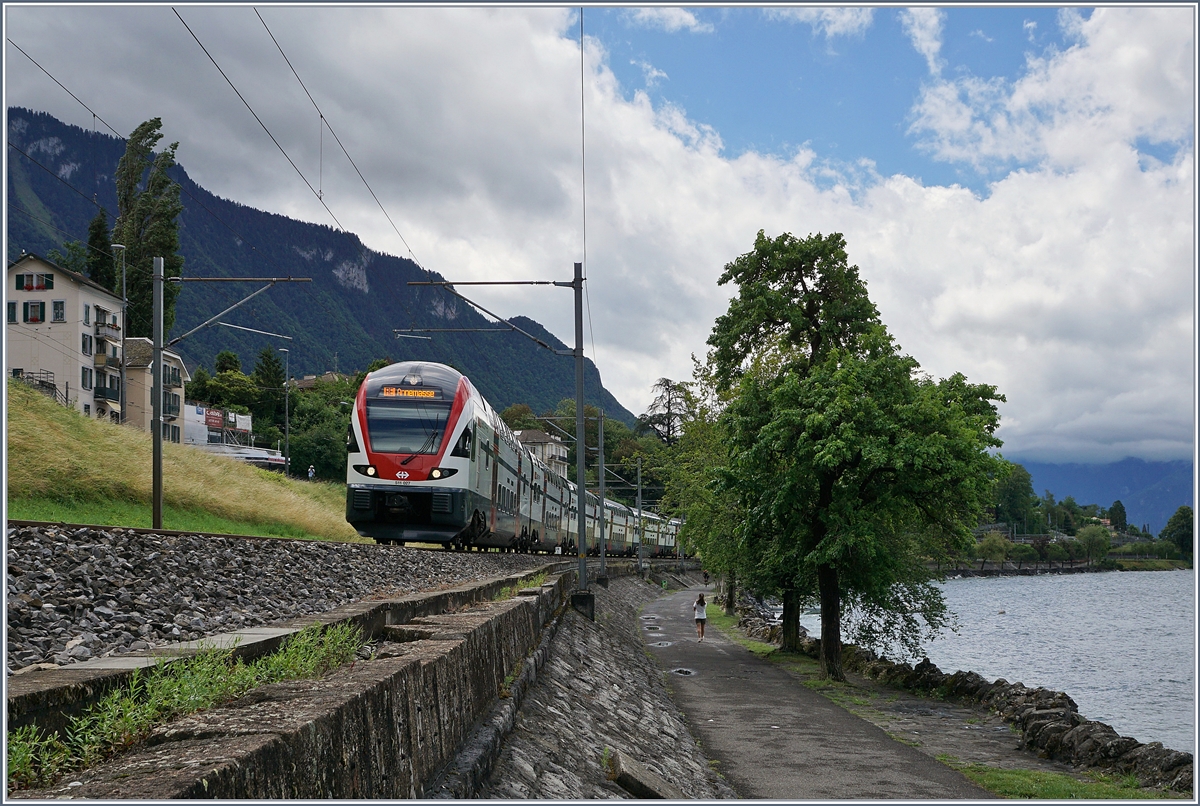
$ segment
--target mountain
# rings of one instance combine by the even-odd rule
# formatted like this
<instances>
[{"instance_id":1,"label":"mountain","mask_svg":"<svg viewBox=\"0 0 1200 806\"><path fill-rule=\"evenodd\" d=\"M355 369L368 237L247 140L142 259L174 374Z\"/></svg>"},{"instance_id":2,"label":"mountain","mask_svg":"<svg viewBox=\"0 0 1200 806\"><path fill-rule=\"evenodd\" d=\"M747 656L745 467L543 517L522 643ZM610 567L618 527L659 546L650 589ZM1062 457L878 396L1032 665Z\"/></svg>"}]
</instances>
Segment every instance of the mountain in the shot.
<instances>
[{"instance_id":1,"label":"mountain","mask_svg":"<svg viewBox=\"0 0 1200 806\"><path fill-rule=\"evenodd\" d=\"M574 365L571 357L559 356L516 333L429 333L430 339L396 338L393 328L481 328L497 326L442 288L406 286L407 282L445 279L410 260L367 249L355 234L262 211L214 195L191 180L181 164L171 174L181 186L184 210L179 219L180 253L185 257L184 277L311 277L312 283L278 283L222 320L233 324L294 337L290 342L217 325L202 329L175 346L191 371L202 365L211 371L215 354L228 348L238 354L248 373L264 346L288 346L291 375L359 371L378 358L435 361L450 364L467 375L496 409L527 402L537 413L554 408L562 398L574 398ZM88 224L102 204L112 223L118 210L112 176L125 149L124 139L66 124L47 114L10 107L8 163L8 260L28 251L43 256L70 240L86 241ZM177 301L175 325L167 340L180 336L263 287L263 283L185 282ZM587 359L584 391L588 404L599 404L610 416L632 426L636 418L602 387L598 369ZM566 347L534 320L520 316L514 323L560 350ZM539 290L528 305L570 304L567 292L559 290L557 298Z\"/></svg>"},{"instance_id":2,"label":"mountain","mask_svg":"<svg viewBox=\"0 0 1200 806\"><path fill-rule=\"evenodd\" d=\"M1072 495L1079 504L1094 503L1106 508L1119 499L1126 509L1128 523L1140 527L1147 522L1156 535L1180 505L1193 506L1193 467L1191 461L1150 462L1134 458L1127 458L1118 462L1105 464L1055 464L1031 462L1018 462L1030 473L1035 493L1039 495L1049 489L1058 500Z\"/></svg>"}]
</instances>

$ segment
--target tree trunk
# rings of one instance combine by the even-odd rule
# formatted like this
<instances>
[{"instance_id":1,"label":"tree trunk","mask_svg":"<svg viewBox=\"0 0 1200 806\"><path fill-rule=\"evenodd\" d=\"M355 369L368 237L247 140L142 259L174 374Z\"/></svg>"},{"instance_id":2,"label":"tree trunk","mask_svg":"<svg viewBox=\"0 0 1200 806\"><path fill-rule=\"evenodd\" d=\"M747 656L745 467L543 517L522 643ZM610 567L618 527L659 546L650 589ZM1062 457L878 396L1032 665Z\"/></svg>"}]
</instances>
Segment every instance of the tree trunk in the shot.
<instances>
[{"instance_id":1,"label":"tree trunk","mask_svg":"<svg viewBox=\"0 0 1200 806\"><path fill-rule=\"evenodd\" d=\"M840 621L840 595L837 570L829 565L820 565L818 569L818 584L821 606L820 668L823 676L838 681L845 681L841 660Z\"/></svg>"},{"instance_id":2,"label":"tree trunk","mask_svg":"<svg viewBox=\"0 0 1200 806\"><path fill-rule=\"evenodd\" d=\"M794 588L784 591L783 600L782 625L782 648L787 651L797 651L799 647L799 594Z\"/></svg>"},{"instance_id":3,"label":"tree trunk","mask_svg":"<svg viewBox=\"0 0 1200 806\"><path fill-rule=\"evenodd\" d=\"M736 577L735 571L731 570L728 573L727 584L728 586L725 604L725 614L731 616L735 615Z\"/></svg>"}]
</instances>

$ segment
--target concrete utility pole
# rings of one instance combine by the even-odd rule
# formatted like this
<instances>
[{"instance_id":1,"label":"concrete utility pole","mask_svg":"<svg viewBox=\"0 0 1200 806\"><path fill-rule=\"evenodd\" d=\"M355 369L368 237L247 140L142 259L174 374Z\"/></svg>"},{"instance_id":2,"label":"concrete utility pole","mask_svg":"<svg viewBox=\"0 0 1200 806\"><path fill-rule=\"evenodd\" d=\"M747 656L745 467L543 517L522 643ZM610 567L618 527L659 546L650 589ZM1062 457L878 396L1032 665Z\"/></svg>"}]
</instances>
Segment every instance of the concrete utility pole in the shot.
<instances>
[{"instance_id":1,"label":"concrete utility pole","mask_svg":"<svg viewBox=\"0 0 1200 806\"><path fill-rule=\"evenodd\" d=\"M574 278L572 284L575 296L575 328L576 342L574 351L575 359L576 389L576 444L577 452L576 469L579 506L578 529L578 577L577 586L580 591L587 590L588 584L586 561L586 504L585 459L586 445L585 434L584 397L583 309L583 284L582 263L576 262L574 266Z\"/></svg>"},{"instance_id":2,"label":"concrete utility pole","mask_svg":"<svg viewBox=\"0 0 1200 806\"><path fill-rule=\"evenodd\" d=\"M153 302L152 403L152 450L153 454L152 495L152 529L162 529L162 483L162 402L163 390L162 367L164 303L164 257L153 257Z\"/></svg>"},{"instance_id":3,"label":"concrete utility pole","mask_svg":"<svg viewBox=\"0 0 1200 806\"><path fill-rule=\"evenodd\" d=\"M126 388L127 379L125 345L127 326L127 293L126 288L125 245L121 244L112 244L112 248L121 250L122 305L121 331L121 347L122 353L121 357L120 378L121 385L120 398L121 411L119 421L123 424L126 420L127 401Z\"/></svg>"},{"instance_id":4,"label":"concrete utility pole","mask_svg":"<svg viewBox=\"0 0 1200 806\"><path fill-rule=\"evenodd\" d=\"M643 535L642 524L642 499L641 456L637 456L637 501L636 505L635 534L638 546L638 560L639 570L641 570L644 562L644 553L642 535Z\"/></svg>"},{"instance_id":5,"label":"concrete utility pole","mask_svg":"<svg viewBox=\"0 0 1200 806\"><path fill-rule=\"evenodd\" d=\"M604 504L606 490L605 483L604 440L604 413L601 409L599 417L598 452L599 456L599 482L600 514L599 532L600 548L600 566L599 575L606 578L606 515Z\"/></svg>"}]
</instances>

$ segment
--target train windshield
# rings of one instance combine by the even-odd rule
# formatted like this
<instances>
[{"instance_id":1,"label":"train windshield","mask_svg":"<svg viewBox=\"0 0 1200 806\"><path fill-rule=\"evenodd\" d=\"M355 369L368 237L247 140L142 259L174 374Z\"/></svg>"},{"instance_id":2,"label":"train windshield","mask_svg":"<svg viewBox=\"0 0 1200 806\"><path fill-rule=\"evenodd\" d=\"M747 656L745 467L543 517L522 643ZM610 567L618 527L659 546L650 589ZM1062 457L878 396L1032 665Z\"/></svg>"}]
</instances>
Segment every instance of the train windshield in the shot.
<instances>
[{"instance_id":1,"label":"train windshield","mask_svg":"<svg viewBox=\"0 0 1200 806\"><path fill-rule=\"evenodd\" d=\"M367 422L371 449L380 453L429 454L437 453L442 441L450 411L450 403L403 400L369 400L367 404Z\"/></svg>"}]
</instances>

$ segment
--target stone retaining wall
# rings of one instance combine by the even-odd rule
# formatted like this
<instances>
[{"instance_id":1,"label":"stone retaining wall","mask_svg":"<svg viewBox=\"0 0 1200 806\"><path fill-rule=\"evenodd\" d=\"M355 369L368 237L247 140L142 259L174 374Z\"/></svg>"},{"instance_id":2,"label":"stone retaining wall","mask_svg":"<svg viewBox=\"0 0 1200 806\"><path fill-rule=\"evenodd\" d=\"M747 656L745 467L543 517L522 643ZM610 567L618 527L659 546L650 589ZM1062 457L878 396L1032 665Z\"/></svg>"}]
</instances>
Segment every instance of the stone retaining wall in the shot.
<instances>
[{"instance_id":1,"label":"stone retaining wall","mask_svg":"<svg viewBox=\"0 0 1200 806\"><path fill-rule=\"evenodd\" d=\"M117 799L218 798L373 798L421 797L426 783L449 761L476 721L496 699L506 678L537 643L538 635L574 587L574 572L565 572L541 587L507 600L480 603L457 612L413 618L408 625L429 636L402 644L390 657L357 662L319 680L294 681L261 687L234 702L172 722L154 731L143 747L77 774L49 790L13 793L16 797Z\"/></svg>"}]
</instances>

